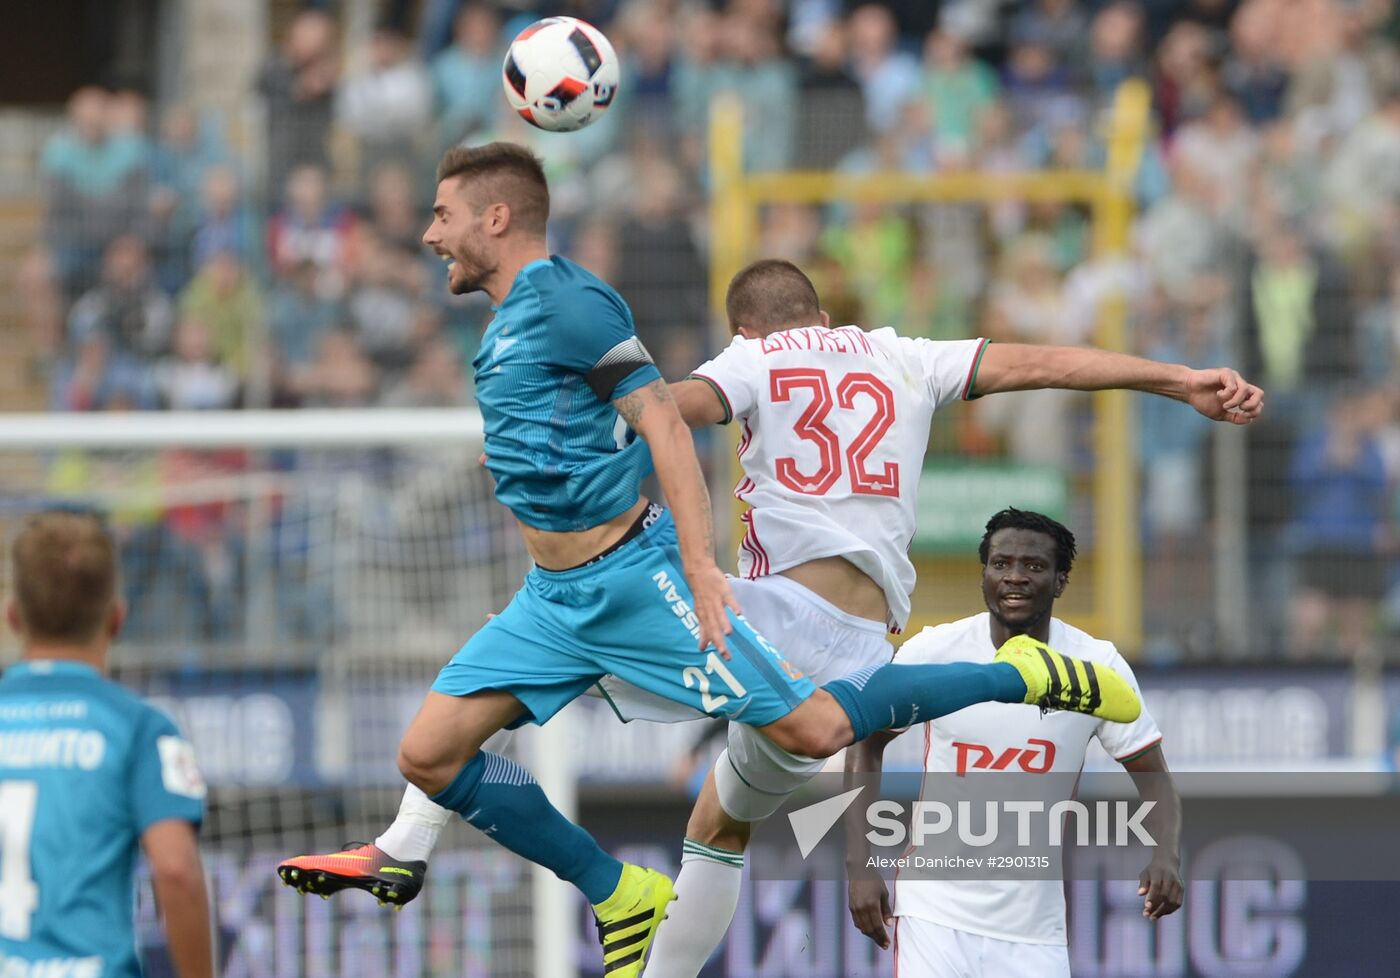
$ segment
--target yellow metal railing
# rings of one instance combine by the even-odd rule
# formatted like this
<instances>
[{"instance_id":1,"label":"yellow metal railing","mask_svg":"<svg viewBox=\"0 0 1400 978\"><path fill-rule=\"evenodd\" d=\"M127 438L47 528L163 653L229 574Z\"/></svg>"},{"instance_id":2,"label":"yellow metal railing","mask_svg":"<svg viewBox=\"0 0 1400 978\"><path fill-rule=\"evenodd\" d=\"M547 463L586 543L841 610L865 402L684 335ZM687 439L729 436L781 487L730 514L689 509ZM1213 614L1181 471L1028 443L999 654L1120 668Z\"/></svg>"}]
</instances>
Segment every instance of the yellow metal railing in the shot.
<instances>
[{"instance_id":1,"label":"yellow metal railing","mask_svg":"<svg viewBox=\"0 0 1400 978\"><path fill-rule=\"evenodd\" d=\"M1123 84L1116 94L1108 128L1106 163L1102 170L1045 171L1009 174L968 171L921 176L899 173L852 175L824 172L744 173L742 107L737 98L720 99L712 107L708 137L711 202L711 295L713 308L721 314L728 281L746 263L755 258L760 206L775 203L821 204L836 201L903 203L1029 201L1079 203L1090 208L1095 257L1103 259L1127 253L1134 210L1132 191L1149 127L1150 92L1145 84L1136 80ZM1136 477L1131 438L1132 404L1125 391L1094 394L1096 464L1093 479L1095 506L1092 610L1073 617L1080 626L1127 649L1138 649L1141 638L1141 559L1136 512ZM1127 350L1127 308L1121 296L1106 303L1099 325L1098 344L1106 349ZM922 624L917 603L910 634Z\"/></svg>"}]
</instances>

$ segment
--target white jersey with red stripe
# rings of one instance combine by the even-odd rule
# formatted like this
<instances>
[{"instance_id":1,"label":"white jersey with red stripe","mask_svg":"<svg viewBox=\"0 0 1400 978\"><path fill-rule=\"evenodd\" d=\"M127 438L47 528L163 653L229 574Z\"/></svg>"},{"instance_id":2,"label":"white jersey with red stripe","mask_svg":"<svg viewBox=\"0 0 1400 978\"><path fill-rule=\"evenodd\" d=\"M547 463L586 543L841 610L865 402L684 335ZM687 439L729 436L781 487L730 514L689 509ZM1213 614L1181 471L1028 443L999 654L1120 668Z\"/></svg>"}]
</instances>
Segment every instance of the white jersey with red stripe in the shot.
<instances>
[{"instance_id":1,"label":"white jersey with red stripe","mask_svg":"<svg viewBox=\"0 0 1400 978\"><path fill-rule=\"evenodd\" d=\"M1120 762L1133 759L1161 741L1161 732L1145 708L1132 724L1115 723L1072 712L1053 712L1043 716L1036 710L1012 704L981 703L925 723L925 771L973 776L978 771L1016 770L1035 774L1080 772L1091 738L1097 738L1104 750ZM1000 940L1048 944L1066 944L1064 888L1059 880L899 880L895 887L893 913ZM995 651L987 612L923 630L902 644L893 661L904 664L993 661ZM1111 644L1052 617L1048 644L1059 652L1116 669L1138 690L1132 669Z\"/></svg>"},{"instance_id":2,"label":"white jersey with red stripe","mask_svg":"<svg viewBox=\"0 0 1400 978\"><path fill-rule=\"evenodd\" d=\"M836 328L806 327L776 332L759 339L736 337L727 349L691 375L710 384L724 400L728 415L743 425L738 454L745 474L734 494L751 508L742 517L746 530L739 552L739 575L753 580L815 559L838 556L848 560L881 586L890 609L889 628L900 632L908 620L915 573L907 552L915 529L918 487L933 411L951 401L968 398L986 340L938 341L904 338L888 327L867 332L854 325Z\"/></svg>"}]
</instances>

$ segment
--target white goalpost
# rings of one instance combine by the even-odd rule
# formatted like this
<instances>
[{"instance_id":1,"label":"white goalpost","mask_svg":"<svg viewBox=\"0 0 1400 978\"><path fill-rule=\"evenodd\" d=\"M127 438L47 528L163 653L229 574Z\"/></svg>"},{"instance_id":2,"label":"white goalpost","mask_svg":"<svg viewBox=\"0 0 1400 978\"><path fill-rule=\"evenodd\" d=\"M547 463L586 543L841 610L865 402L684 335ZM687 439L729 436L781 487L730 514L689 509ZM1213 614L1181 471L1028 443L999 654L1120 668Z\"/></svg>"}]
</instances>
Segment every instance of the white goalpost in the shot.
<instances>
[{"instance_id":1,"label":"white goalpost","mask_svg":"<svg viewBox=\"0 0 1400 978\"><path fill-rule=\"evenodd\" d=\"M27 513L57 506L97 511L108 520L120 545L130 625L112 659L116 676L171 712L194 742L212 789L203 837L225 974L234 978L468 977L575 978L579 903L551 873L539 873L460 822L447 832L422 894L401 914L356 891L323 903L283 888L272 870L280 858L374 838L396 811L402 785L394 760L400 734L443 663L514 593L529 565L510 513L494 501L490 477L480 464L483 421L475 409L277 411L0 415L0 525L8 536ZM566 713L544 730L528 730L509 745L568 817L577 814L573 749ZM156 944L153 907L142 897L143 940ZM15 657L14 639L0 641L0 665Z\"/></svg>"}]
</instances>

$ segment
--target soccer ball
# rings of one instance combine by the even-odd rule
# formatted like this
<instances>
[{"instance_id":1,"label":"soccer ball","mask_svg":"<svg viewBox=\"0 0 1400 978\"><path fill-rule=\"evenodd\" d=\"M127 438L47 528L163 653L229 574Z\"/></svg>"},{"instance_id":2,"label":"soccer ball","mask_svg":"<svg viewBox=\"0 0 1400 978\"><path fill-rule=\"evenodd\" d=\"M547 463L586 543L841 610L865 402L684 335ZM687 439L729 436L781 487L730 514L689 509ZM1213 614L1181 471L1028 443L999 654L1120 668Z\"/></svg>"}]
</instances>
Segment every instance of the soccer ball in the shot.
<instances>
[{"instance_id":1,"label":"soccer ball","mask_svg":"<svg viewBox=\"0 0 1400 978\"><path fill-rule=\"evenodd\" d=\"M561 132L578 130L597 120L612 102L617 92L619 73L617 57L607 38L589 23L563 16L541 19L522 30L509 47L503 66L503 85L508 102L526 121L543 130Z\"/></svg>"}]
</instances>

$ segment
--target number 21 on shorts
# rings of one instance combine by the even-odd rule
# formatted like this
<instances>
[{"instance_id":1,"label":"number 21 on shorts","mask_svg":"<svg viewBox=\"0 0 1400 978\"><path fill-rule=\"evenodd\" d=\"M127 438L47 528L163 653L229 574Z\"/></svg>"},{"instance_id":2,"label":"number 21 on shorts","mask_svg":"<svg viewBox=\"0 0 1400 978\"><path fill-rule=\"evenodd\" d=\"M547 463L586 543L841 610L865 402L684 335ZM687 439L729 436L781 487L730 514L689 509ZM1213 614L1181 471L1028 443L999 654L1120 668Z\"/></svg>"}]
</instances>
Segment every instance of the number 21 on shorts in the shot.
<instances>
[{"instance_id":1,"label":"number 21 on shorts","mask_svg":"<svg viewBox=\"0 0 1400 978\"><path fill-rule=\"evenodd\" d=\"M747 696L747 689L727 667L717 653L712 651L708 654L703 672L698 666L689 666L682 670L683 682L687 689L698 688L700 694L703 712L714 714L724 706L731 698L726 694L711 694L711 676L717 676L728 688L734 697L741 699Z\"/></svg>"}]
</instances>

